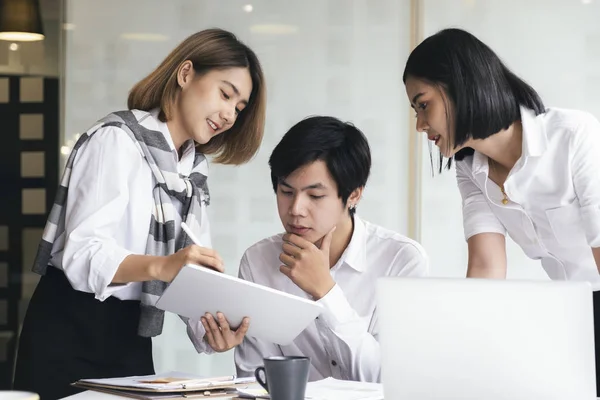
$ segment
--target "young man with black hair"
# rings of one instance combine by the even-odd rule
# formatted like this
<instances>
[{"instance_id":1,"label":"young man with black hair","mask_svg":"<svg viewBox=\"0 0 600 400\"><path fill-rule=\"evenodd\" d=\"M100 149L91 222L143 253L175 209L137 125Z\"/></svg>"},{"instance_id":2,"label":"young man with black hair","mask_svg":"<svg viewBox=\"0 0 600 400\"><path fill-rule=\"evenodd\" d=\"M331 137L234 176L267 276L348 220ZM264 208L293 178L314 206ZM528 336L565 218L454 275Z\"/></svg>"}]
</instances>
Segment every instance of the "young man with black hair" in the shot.
<instances>
[{"instance_id":1,"label":"young man with black hair","mask_svg":"<svg viewBox=\"0 0 600 400\"><path fill-rule=\"evenodd\" d=\"M428 259L422 247L412 240L394 232L361 220L355 212L370 173L371 161L370 149L364 134L354 126L331 117L311 117L300 122L290 129L275 148L269 160L272 182L276 195L279 215L286 232L260 241L247 250L242 259L239 273L241 278L292 294L316 300L324 306L325 311L288 346L281 346L248 337L236 348L235 357L238 376L253 375L255 369L263 364L264 356L301 355L311 357L309 380L313 381L329 377L348 380L379 382L381 378L375 294L377 278L388 276L402 276L421 277L428 274Z\"/></svg>"}]
</instances>

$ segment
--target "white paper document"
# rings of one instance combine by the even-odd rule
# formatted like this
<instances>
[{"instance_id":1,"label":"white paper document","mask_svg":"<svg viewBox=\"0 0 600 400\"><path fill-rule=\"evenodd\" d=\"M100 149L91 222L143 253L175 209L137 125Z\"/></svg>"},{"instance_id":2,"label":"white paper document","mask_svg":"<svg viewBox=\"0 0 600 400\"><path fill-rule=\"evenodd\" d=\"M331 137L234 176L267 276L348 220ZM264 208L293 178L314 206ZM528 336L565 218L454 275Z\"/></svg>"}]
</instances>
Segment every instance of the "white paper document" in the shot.
<instances>
[{"instance_id":1,"label":"white paper document","mask_svg":"<svg viewBox=\"0 0 600 400\"><path fill-rule=\"evenodd\" d=\"M333 378L328 378L323 380L309 383L307 387L305 399L314 400L383 400L383 385L375 383L337 380Z\"/></svg>"},{"instance_id":2,"label":"white paper document","mask_svg":"<svg viewBox=\"0 0 600 400\"><path fill-rule=\"evenodd\" d=\"M305 400L383 400L383 385L376 383L370 383L350 381L337 380L333 378L328 378L323 380L308 383L305 396ZM265 399L269 398L265 391L258 384L252 385L245 389L238 389L238 393L243 397Z\"/></svg>"}]
</instances>

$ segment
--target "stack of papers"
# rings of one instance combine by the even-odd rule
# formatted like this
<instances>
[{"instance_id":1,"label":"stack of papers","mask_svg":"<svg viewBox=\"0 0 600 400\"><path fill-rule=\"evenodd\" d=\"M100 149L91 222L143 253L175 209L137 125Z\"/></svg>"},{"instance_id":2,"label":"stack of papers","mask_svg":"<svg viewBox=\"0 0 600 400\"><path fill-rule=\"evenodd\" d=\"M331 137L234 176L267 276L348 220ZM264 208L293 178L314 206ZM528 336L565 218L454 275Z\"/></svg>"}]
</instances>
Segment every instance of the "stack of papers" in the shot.
<instances>
[{"instance_id":1,"label":"stack of papers","mask_svg":"<svg viewBox=\"0 0 600 400\"><path fill-rule=\"evenodd\" d=\"M238 388L244 389L255 383L255 378L238 378L231 376L204 378L179 372L169 372L163 374L117 378L99 379L84 379L77 381L72 385L80 388L140 399L163 399L180 397L205 396L221 396L227 394L235 395Z\"/></svg>"}]
</instances>

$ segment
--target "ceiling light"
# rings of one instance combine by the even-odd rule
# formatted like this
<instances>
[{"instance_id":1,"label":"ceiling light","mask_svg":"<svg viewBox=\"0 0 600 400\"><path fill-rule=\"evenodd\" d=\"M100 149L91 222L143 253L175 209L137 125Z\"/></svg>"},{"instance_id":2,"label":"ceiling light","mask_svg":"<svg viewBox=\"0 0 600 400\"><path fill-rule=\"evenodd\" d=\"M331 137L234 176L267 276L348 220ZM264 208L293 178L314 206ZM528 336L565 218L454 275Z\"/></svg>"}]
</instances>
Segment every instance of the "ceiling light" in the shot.
<instances>
[{"instance_id":1,"label":"ceiling light","mask_svg":"<svg viewBox=\"0 0 600 400\"><path fill-rule=\"evenodd\" d=\"M136 41L159 42L163 42L168 40L167 36L161 34L151 33L124 33L119 36L123 39Z\"/></svg>"},{"instance_id":2,"label":"ceiling light","mask_svg":"<svg viewBox=\"0 0 600 400\"><path fill-rule=\"evenodd\" d=\"M44 40L44 36L40 10L39 4L39 0L4 0L0 2L0 40L15 41L35 41Z\"/></svg>"}]
</instances>

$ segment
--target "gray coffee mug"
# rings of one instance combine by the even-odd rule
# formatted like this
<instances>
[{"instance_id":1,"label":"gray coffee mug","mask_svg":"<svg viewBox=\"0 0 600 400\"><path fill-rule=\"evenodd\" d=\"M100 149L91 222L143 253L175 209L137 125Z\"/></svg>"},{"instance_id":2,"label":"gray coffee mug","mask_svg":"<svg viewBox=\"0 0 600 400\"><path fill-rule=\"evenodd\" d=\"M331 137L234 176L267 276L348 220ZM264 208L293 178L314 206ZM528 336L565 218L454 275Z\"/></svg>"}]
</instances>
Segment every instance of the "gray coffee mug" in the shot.
<instances>
[{"instance_id":1,"label":"gray coffee mug","mask_svg":"<svg viewBox=\"0 0 600 400\"><path fill-rule=\"evenodd\" d=\"M308 357L296 356L276 356L263 359L264 367L260 367L255 370L255 376L257 381L263 388L269 392L271 400L304 400L308 378L310 360ZM264 380L261 376L261 370L264 375Z\"/></svg>"}]
</instances>

